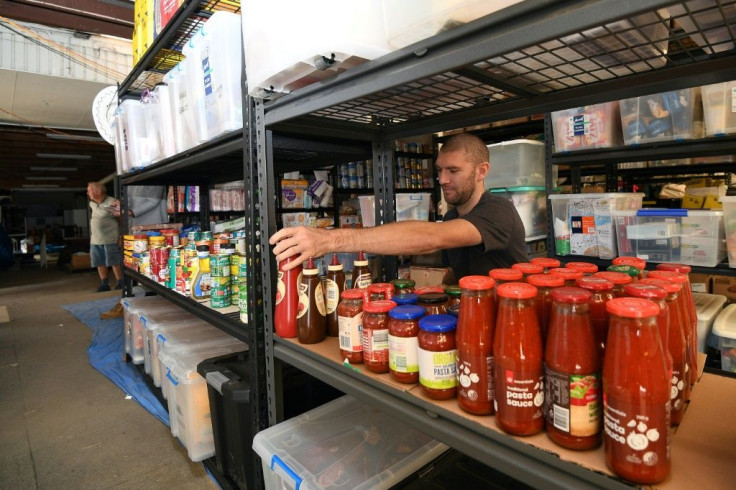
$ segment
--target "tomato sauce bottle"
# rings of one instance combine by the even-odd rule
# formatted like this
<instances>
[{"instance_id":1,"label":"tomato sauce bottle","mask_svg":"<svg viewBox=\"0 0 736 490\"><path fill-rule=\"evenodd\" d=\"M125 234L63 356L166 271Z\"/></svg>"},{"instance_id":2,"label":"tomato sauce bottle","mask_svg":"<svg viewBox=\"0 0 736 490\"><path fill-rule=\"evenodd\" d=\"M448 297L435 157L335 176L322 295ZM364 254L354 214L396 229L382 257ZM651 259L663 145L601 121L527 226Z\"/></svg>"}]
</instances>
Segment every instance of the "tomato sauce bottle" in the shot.
<instances>
[{"instance_id":1,"label":"tomato sauce bottle","mask_svg":"<svg viewBox=\"0 0 736 490\"><path fill-rule=\"evenodd\" d=\"M564 267L559 268L553 268L548 271L549 274L557 275L563 277L565 281L565 286L570 287L575 287L576 282L579 278L583 277L583 272L578 270Z\"/></svg>"},{"instance_id":2,"label":"tomato sauce bottle","mask_svg":"<svg viewBox=\"0 0 736 490\"><path fill-rule=\"evenodd\" d=\"M537 312L537 317L539 324L543 342L546 341L549 324L549 319L551 314L552 304L551 293L553 289L564 286L564 278L553 274L534 274L527 277L527 282L538 289L536 304Z\"/></svg>"},{"instance_id":3,"label":"tomato sauce bottle","mask_svg":"<svg viewBox=\"0 0 736 490\"><path fill-rule=\"evenodd\" d=\"M494 361L494 405L497 425L504 431L516 436L526 436L538 433L544 428L543 406L544 402L544 386L543 351L542 338L537 319L536 300L537 288L528 283L507 283L499 286L497 292L499 301L493 347Z\"/></svg>"},{"instance_id":4,"label":"tomato sauce bottle","mask_svg":"<svg viewBox=\"0 0 736 490\"><path fill-rule=\"evenodd\" d=\"M631 256L622 256L612 259L612 265L626 265L635 267L639 272L638 279L642 279L645 278L646 261L640 258Z\"/></svg>"},{"instance_id":5,"label":"tomato sauce bottle","mask_svg":"<svg viewBox=\"0 0 736 490\"><path fill-rule=\"evenodd\" d=\"M333 254L332 262L328 265L328 269L326 279L324 283L324 289L327 324L327 335L335 337L339 336L338 315L337 308L341 298L341 294L346 288L346 280L342 265L338 259L337 254Z\"/></svg>"},{"instance_id":6,"label":"tomato sauce bottle","mask_svg":"<svg viewBox=\"0 0 736 490\"><path fill-rule=\"evenodd\" d=\"M605 351L605 345L608 331L609 317L605 305L609 301L614 297L613 292L614 284L606 279L599 277L585 276L577 281L577 286L587 290L591 293L590 308L590 312L591 322L602 362Z\"/></svg>"},{"instance_id":7,"label":"tomato sauce bottle","mask_svg":"<svg viewBox=\"0 0 736 490\"><path fill-rule=\"evenodd\" d=\"M518 282L523 281L524 275L522 271L510 268L497 268L489 271L489 275L494 281L496 287L507 282ZM492 291L492 296L494 304L494 322L495 320L495 315L497 311L498 301L495 288Z\"/></svg>"},{"instance_id":8,"label":"tomato sauce bottle","mask_svg":"<svg viewBox=\"0 0 736 490\"><path fill-rule=\"evenodd\" d=\"M604 431L604 446L607 466L617 475L629 481L640 484L654 484L664 480L670 471L669 443L670 405L670 383L667 377L665 358L656 319L661 309L655 302L639 298L614 298L607 305L611 320L606 356L603 369Z\"/></svg>"},{"instance_id":9,"label":"tomato sauce bottle","mask_svg":"<svg viewBox=\"0 0 736 490\"><path fill-rule=\"evenodd\" d=\"M467 412L480 415L493 413L493 358L492 351L495 316L495 307L492 294L495 283L492 278L485 276L465 276L458 282L462 290L456 336L458 383L458 405Z\"/></svg>"},{"instance_id":10,"label":"tomato sauce bottle","mask_svg":"<svg viewBox=\"0 0 736 490\"><path fill-rule=\"evenodd\" d=\"M394 285L390 283L371 283L367 288L368 295L370 301L386 300L391 300L394 293Z\"/></svg>"},{"instance_id":11,"label":"tomato sauce bottle","mask_svg":"<svg viewBox=\"0 0 736 490\"><path fill-rule=\"evenodd\" d=\"M338 318L339 341L340 355L342 359L347 359L349 363L363 363L363 357L362 332L363 314L363 295L364 291L359 289L347 289L341 293L341 300L337 308Z\"/></svg>"},{"instance_id":12,"label":"tomato sauce bottle","mask_svg":"<svg viewBox=\"0 0 736 490\"><path fill-rule=\"evenodd\" d=\"M280 262L277 282L274 313L274 328L276 335L285 338L293 338L297 337L297 310L299 302L299 286L302 266L300 265L288 271L284 271L283 267L287 264L297 259L295 255Z\"/></svg>"},{"instance_id":13,"label":"tomato sauce bottle","mask_svg":"<svg viewBox=\"0 0 736 490\"><path fill-rule=\"evenodd\" d=\"M376 373L389 373L389 353L388 312L397 306L395 302L388 300L377 301L364 303L363 308L363 322L362 331L363 353L363 363L369 371Z\"/></svg>"},{"instance_id":14,"label":"tomato sauce bottle","mask_svg":"<svg viewBox=\"0 0 736 490\"><path fill-rule=\"evenodd\" d=\"M388 332L389 354L389 368L392 378L401 383L419 383L418 339L419 329L419 319L425 315L424 308L416 305L406 305L393 308L389 313Z\"/></svg>"},{"instance_id":15,"label":"tomato sauce bottle","mask_svg":"<svg viewBox=\"0 0 736 490\"><path fill-rule=\"evenodd\" d=\"M450 285L444 287L444 291L448 298L448 303L447 307L449 308L456 305L459 306L460 302L461 293L462 291L460 287L456 285Z\"/></svg>"},{"instance_id":16,"label":"tomato sauce bottle","mask_svg":"<svg viewBox=\"0 0 736 490\"><path fill-rule=\"evenodd\" d=\"M589 303L591 298L591 293L581 288L564 287L556 289L552 292L553 307L549 333L545 349L545 416L548 436L557 444L568 449L581 450L593 448L599 444L601 437L600 380L601 360L591 324Z\"/></svg>"},{"instance_id":17,"label":"tomato sauce bottle","mask_svg":"<svg viewBox=\"0 0 736 490\"><path fill-rule=\"evenodd\" d=\"M624 289L625 285L632 283L632 278L627 274L619 272L605 271L601 271L594 274L593 273L593 277L597 277L606 279L613 283L614 285L613 293L614 297L624 297L625 295Z\"/></svg>"},{"instance_id":18,"label":"tomato sauce bottle","mask_svg":"<svg viewBox=\"0 0 736 490\"><path fill-rule=\"evenodd\" d=\"M591 275L598 272L598 266L592 263L586 262L569 262L565 264L565 268L576 270L582 272L584 276Z\"/></svg>"},{"instance_id":19,"label":"tomato sauce bottle","mask_svg":"<svg viewBox=\"0 0 736 490\"><path fill-rule=\"evenodd\" d=\"M372 277L368 262L362 251L360 251L357 258L354 262L354 267L352 273L352 288L359 289L367 289L372 282Z\"/></svg>"},{"instance_id":20,"label":"tomato sauce bottle","mask_svg":"<svg viewBox=\"0 0 736 490\"><path fill-rule=\"evenodd\" d=\"M297 316L297 336L300 343L307 344L312 344L321 342L325 339L327 331L326 314L323 289L321 280L318 275L319 271L316 267L312 258L307 261L306 266L302 272L301 282L299 288L299 302Z\"/></svg>"},{"instance_id":21,"label":"tomato sauce bottle","mask_svg":"<svg viewBox=\"0 0 736 490\"><path fill-rule=\"evenodd\" d=\"M457 354L455 338L455 333L457 318L451 315L426 315L419 320L420 331L418 335L419 381L423 392L430 398L440 400L446 400L456 397L457 375Z\"/></svg>"},{"instance_id":22,"label":"tomato sauce bottle","mask_svg":"<svg viewBox=\"0 0 736 490\"><path fill-rule=\"evenodd\" d=\"M528 276L534 274L542 274L544 271L544 267L538 264L527 262L523 262L519 263L516 263L511 266L512 269L518 270L522 272L524 282Z\"/></svg>"},{"instance_id":23,"label":"tomato sauce bottle","mask_svg":"<svg viewBox=\"0 0 736 490\"><path fill-rule=\"evenodd\" d=\"M545 257L538 257L530 259L530 263L540 265L542 266L544 270L543 273L548 273L548 270L552 268L557 268L561 266L561 262L556 259Z\"/></svg>"}]
</instances>

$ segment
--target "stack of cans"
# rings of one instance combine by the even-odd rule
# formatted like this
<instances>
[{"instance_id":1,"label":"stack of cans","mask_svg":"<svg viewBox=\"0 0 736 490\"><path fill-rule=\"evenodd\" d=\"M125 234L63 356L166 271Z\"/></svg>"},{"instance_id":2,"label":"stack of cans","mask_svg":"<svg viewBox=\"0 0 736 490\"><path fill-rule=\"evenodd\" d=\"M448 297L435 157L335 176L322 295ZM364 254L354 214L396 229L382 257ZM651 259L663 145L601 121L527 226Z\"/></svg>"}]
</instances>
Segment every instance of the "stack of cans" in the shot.
<instances>
[{"instance_id":1,"label":"stack of cans","mask_svg":"<svg viewBox=\"0 0 736 490\"><path fill-rule=\"evenodd\" d=\"M218 254L210 258L210 274L211 278L210 305L213 308L223 308L231 305L231 267L230 262L231 256L227 254Z\"/></svg>"},{"instance_id":2,"label":"stack of cans","mask_svg":"<svg viewBox=\"0 0 736 490\"><path fill-rule=\"evenodd\" d=\"M248 267L246 255L238 255L239 260L238 265L237 280L233 281L237 284L238 291L237 296L234 292L233 297L238 299L239 314L241 322L248 323L248 293L246 281L247 279L247 273Z\"/></svg>"}]
</instances>

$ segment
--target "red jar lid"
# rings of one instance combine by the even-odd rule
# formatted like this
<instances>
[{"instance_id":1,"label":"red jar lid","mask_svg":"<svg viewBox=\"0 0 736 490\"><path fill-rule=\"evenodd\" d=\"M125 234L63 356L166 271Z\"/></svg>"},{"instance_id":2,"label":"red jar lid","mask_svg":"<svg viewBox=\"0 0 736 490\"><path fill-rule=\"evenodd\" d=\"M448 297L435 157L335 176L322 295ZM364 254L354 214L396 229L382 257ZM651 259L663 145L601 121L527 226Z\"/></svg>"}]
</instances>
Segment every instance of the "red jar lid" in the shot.
<instances>
[{"instance_id":1,"label":"red jar lid","mask_svg":"<svg viewBox=\"0 0 736 490\"><path fill-rule=\"evenodd\" d=\"M589 302L592 296L589 291L575 287L560 287L552 290L551 297L553 301L564 303L571 303L576 304Z\"/></svg>"},{"instance_id":2,"label":"red jar lid","mask_svg":"<svg viewBox=\"0 0 736 490\"><path fill-rule=\"evenodd\" d=\"M617 257L612 260L612 265L626 265L635 267L640 270L644 270L646 267L646 262L642 259L637 257L629 256L624 257Z\"/></svg>"},{"instance_id":3,"label":"red jar lid","mask_svg":"<svg viewBox=\"0 0 736 490\"><path fill-rule=\"evenodd\" d=\"M367 287L369 294L380 293L384 293L388 291L393 292L395 288L393 284L389 283L372 283Z\"/></svg>"},{"instance_id":4,"label":"red jar lid","mask_svg":"<svg viewBox=\"0 0 736 490\"><path fill-rule=\"evenodd\" d=\"M648 278L657 279L661 279L680 284L684 284L689 282L688 276L684 274L676 272L670 271L658 270L650 271L647 276Z\"/></svg>"},{"instance_id":5,"label":"red jar lid","mask_svg":"<svg viewBox=\"0 0 736 490\"><path fill-rule=\"evenodd\" d=\"M632 282L632 277L627 274L621 272L605 271L601 271L594 274L593 277L597 277L606 279L614 283L614 285L623 285L628 284Z\"/></svg>"},{"instance_id":6,"label":"red jar lid","mask_svg":"<svg viewBox=\"0 0 736 490\"><path fill-rule=\"evenodd\" d=\"M600 277L589 276L585 276L576 280L576 285L581 288L591 291L601 291L612 290L614 286L614 283L607 279Z\"/></svg>"},{"instance_id":7,"label":"red jar lid","mask_svg":"<svg viewBox=\"0 0 736 490\"><path fill-rule=\"evenodd\" d=\"M565 264L565 268L576 270L578 270L584 273L592 274L598 271L598 266L594 264L586 262L570 262Z\"/></svg>"},{"instance_id":8,"label":"red jar lid","mask_svg":"<svg viewBox=\"0 0 736 490\"><path fill-rule=\"evenodd\" d=\"M545 268L553 268L560 267L561 264L559 260L551 258L543 257L539 257L531 259L530 263L540 265Z\"/></svg>"},{"instance_id":9,"label":"red jar lid","mask_svg":"<svg viewBox=\"0 0 736 490\"><path fill-rule=\"evenodd\" d=\"M533 274L526 278L527 282L532 285L538 287L560 287L564 286L565 278L559 275L547 274Z\"/></svg>"},{"instance_id":10,"label":"red jar lid","mask_svg":"<svg viewBox=\"0 0 736 490\"><path fill-rule=\"evenodd\" d=\"M662 279L649 278L645 278L637 282L641 284L652 285L657 286L665 290L668 294L677 293L683 288L680 284L672 282Z\"/></svg>"},{"instance_id":11,"label":"red jar lid","mask_svg":"<svg viewBox=\"0 0 736 490\"><path fill-rule=\"evenodd\" d=\"M398 305L395 302L390 300L379 300L377 301L371 301L364 303L363 307L363 311L367 313L386 313Z\"/></svg>"},{"instance_id":12,"label":"red jar lid","mask_svg":"<svg viewBox=\"0 0 736 490\"><path fill-rule=\"evenodd\" d=\"M657 263L656 270L669 271L676 272L684 274L689 274L692 270L690 266L685 264L671 263L663 263L658 265Z\"/></svg>"},{"instance_id":13,"label":"red jar lid","mask_svg":"<svg viewBox=\"0 0 736 490\"><path fill-rule=\"evenodd\" d=\"M544 267L540 265L531 263L516 263L511 266L511 268L520 271L524 274L539 274L544 272Z\"/></svg>"},{"instance_id":14,"label":"red jar lid","mask_svg":"<svg viewBox=\"0 0 736 490\"><path fill-rule=\"evenodd\" d=\"M414 293L420 295L420 294L435 293L444 293L444 288L441 286L429 286L425 287L415 288Z\"/></svg>"},{"instance_id":15,"label":"red jar lid","mask_svg":"<svg viewBox=\"0 0 736 490\"><path fill-rule=\"evenodd\" d=\"M656 300L661 300L665 299L667 295L667 291L658 285L648 284L644 284L639 282L624 286L624 291L627 296Z\"/></svg>"},{"instance_id":16,"label":"red jar lid","mask_svg":"<svg viewBox=\"0 0 736 490\"><path fill-rule=\"evenodd\" d=\"M133 236L134 240L146 240L150 237L148 235L144 234L134 234Z\"/></svg>"},{"instance_id":17,"label":"red jar lid","mask_svg":"<svg viewBox=\"0 0 736 490\"><path fill-rule=\"evenodd\" d=\"M627 318L645 318L659 315L660 310L659 306L650 300L641 298L622 297L612 299L606 303L606 309L609 314Z\"/></svg>"},{"instance_id":18,"label":"red jar lid","mask_svg":"<svg viewBox=\"0 0 736 490\"><path fill-rule=\"evenodd\" d=\"M465 276L459 280L459 285L462 289L473 290L485 290L492 289L495 285L494 279L490 277L484 276L470 275L472 276ZM521 277L521 273L517 271L519 275L519 280Z\"/></svg>"},{"instance_id":19,"label":"red jar lid","mask_svg":"<svg viewBox=\"0 0 736 490\"><path fill-rule=\"evenodd\" d=\"M160 231L162 235L177 235L179 234L178 230L174 229L162 229Z\"/></svg>"},{"instance_id":20,"label":"red jar lid","mask_svg":"<svg viewBox=\"0 0 736 490\"><path fill-rule=\"evenodd\" d=\"M496 292L498 296L513 299L530 299L536 297L537 293L537 288L531 284L515 282L510 282L499 285Z\"/></svg>"},{"instance_id":21,"label":"red jar lid","mask_svg":"<svg viewBox=\"0 0 736 490\"><path fill-rule=\"evenodd\" d=\"M346 299L362 299L365 292L361 289L345 289L341 294L341 298Z\"/></svg>"},{"instance_id":22,"label":"red jar lid","mask_svg":"<svg viewBox=\"0 0 736 490\"><path fill-rule=\"evenodd\" d=\"M523 273L519 270L515 269L503 268L497 268L489 271L489 275L491 279L502 281L520 281L523 277Z\"/></svg>"},{"instance_id":23,"label":"red jar lid","mask_svg":"<svg viewBox=\"0 0 736 490\"><path fill-rule=\"evenodd\" d=\"M568 268L553 268L548 270L549 274L557 275L562 277L566 280L576 280L584 276L582 271Z\"/></svg>"}]
</instances>

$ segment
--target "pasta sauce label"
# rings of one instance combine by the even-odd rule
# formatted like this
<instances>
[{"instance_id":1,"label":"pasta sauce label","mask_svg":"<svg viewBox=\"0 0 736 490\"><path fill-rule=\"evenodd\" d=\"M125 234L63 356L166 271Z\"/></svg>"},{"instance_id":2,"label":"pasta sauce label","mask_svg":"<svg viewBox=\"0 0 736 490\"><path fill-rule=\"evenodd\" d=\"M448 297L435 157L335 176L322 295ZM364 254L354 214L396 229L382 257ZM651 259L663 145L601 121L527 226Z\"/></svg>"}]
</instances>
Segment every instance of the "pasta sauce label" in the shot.
<instances>
[{"instance_id":1,"label":"pasta sauce label","mask_svg":"<svg viewBox=\"0 0 736 490\"><path fill-rule=\"evenodd\" d=\"M503 384L495 386L495 393L496 397L494 401L497 411L505 409L504 405L512 409L526 409L532 411L532 418L535 419L542 417L542 406L544 402L544 378L540 372L539 376L532 376L522 373L516 373L511 370L505 370Z\"/></svg>"},{"instance_id":2,"label":"pasta sauce label","mask_svg":"<svg viewBox=\"0 0 736 490\"><path fill-rule=\"evenodd\" d=\"M362 352L363 348L362 341L362 323L363 313L361 312L353 317L338 316L339 342L340 349L351 352Z\"/></svg>"},{"instance_id":3,"label":"pasta sauce label","mask_svg":"<svg viewBox=\"0 0 736 490\"><path fill-rule=\"evenodd\" d=\"M577 437L593 436L599 432L601 415L599 393L600 382L598 373L583 375L573 375L562 373L545 366L545 417L548 423L552 424L556 429Z\"/></svg>"},{"instance_id":4,"label":"pasta sauce label","mask_svg":"<svg viewBox=\"0 0 736 490\"><path fill-rule=\"evenodd\" d=\"M353 288L362 289L366 289L372 284L371 275L368 273L362 274L356 278Z\"/></svg>"},{"instance_id":5,"label":"pasta sauce label","mask_svg":"<svg viewBox=\"0 0 736 490\"><path fill-rule=\"evenodd\" d=\"M429 351L419 348L418 351L418 358L420 378L420 383L426 387L439 390L451 389L457 386L457 351L454 349L447 351Z\"/></svg>"},{"instance_id":6,"label":"pasta sauce label","mask_svg":"<svg viewBox=\"0 0 736 490\"><path fill-rule=\"evenodd\" d=\"M459 354L457 365L459 387L458 392L459 397L464 398L471 402L491 402L493 399L493 385L492 380L493 356L487 356L482 355L467 355L461 359Z\"/></svg>"},{"instance_id":7,"label":"pasta sauce label","mask_svg":"<svg viewBox=\"0 0 736 490\"><path fill-rule=\"evenodd\" d=\"M369 330L364 330L362 336L364 359L370 362L387 362L389 346L388 341L388 329L371 329Z\"/></svg>"},{"instance_id":8,"label":"pasta sauce label","mask_svg":"<svg viewBox=\"0 0 736 490\"><path fill-rule=\"evenodd\" d=\"M614 459L627 465L633 465L641 467L653 467L659 465L665 465L669 459L669 409L667 405L648 407L635 406L622 401L612 401L610 395L604 402L604 439L607 452L611 450L611 455Z\"/></svg>"},{"instance_id":9,"label":"pasta sauce label","mask_svg":"<svg viewBox=\"0 0 736 490\"><path fill-rule=\"evenodd\" d=\"M277 283L275 303L276 305L280 304L283 299L285 295L285 283L283 278L284 274L282 271L279 271L277 275Z\"/></svg>"},{"instance_id":10,"label":"pasta sauce label","mask_svg":"<svg viewBox=\"0 0 736 490\"><path fill-rule=\"evenodd\" d=\"M415 373L419 372L418 350L418 341L417 337L400 337L388 335L389 351L389 366L391 370L402 373Z\"/></svg>"}]
</instances>

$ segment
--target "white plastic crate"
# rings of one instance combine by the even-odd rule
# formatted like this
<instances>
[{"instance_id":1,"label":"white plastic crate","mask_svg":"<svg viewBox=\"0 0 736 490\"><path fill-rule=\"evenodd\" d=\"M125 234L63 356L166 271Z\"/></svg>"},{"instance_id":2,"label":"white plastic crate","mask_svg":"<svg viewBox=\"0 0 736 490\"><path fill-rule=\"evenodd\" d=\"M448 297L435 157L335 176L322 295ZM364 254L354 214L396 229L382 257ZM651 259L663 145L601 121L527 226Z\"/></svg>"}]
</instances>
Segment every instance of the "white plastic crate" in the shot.
<instances>
[{"instance_id":1,"label":"white plastic crate","mask_svg":"<svg viewBox=\"0 0 736 490\"><path fill-rule=\"evenodd\" d=\"M262 460L265 486L267 490L342 488L354 490L379 488L386 489L396 484L447 450L447 446L418 431L409 427L398 420L348 396L344 396L311 411L259 432L253 439L253 448Z\"/></svg>"},{"instance_id":2,"label":"white plastic crate","mask_svg":"<svg viewBox=\"0 0 736 490\"><path fill-rule=\"evenodd\" d=\"M716 343L721 355L721 367L724 371L736 373L736 304L729 304L718 316L713 325L712 332L716 339Z\"/></svg>"},{"instance_id":3,"label":"white plastic crate","mask_svg":"<svg viewBox=\"0 0 736 490\"><path fill-rule=\"evenodd\" d=\"M540 239L547 235L547 202L546 187L532 186L523 186L521 187L510 187L506 189L494 189L490 191L493 195L505 197L513 203L518 212L524 226L526 239Z\"/></svg>"},{"instance_id":4,"label":"white plastic crate","mask_svg":"<svg viewBox=\"0 0 736 490\"><path fill-rule=\"evenodd\" d=\"M705 125L705 133L709 136L731 134L736 133L736 80L727 82L718 83L701 87L703 101Z\"/></svg>"},{"instance_id":5,"label":"white plastic crate","mask_svg":"<svg viewBox=\"0 0 736 490\"><path fill-rule=\"evenodd\" d=\"M706 343L711 331L715 320L722 310L727 300L725 296L721 295L709 294L693 292L692 294L696 309L697 315L697 341L698 351L702 353L706 353Z\"/></svg>"},{"instance_id":6,"label":"white plastic crate","mask_svg":"<svg viewBox=\"0 0 736 490\"><path fill-rule=\"evenodd\" d=\"M618 101L610 102L553 112L551 114L555 146L555 152L561 152L597 148L605 148L617 146L622 142L619 107Z\"/></svg>"},{"instance_id":7,"label":"white plastic crate","mask_svg":"<svg viewBox=\"0 0 736 490\"><path fill-rule=\"evenodd\" d=\"M484 181L484 185L486 189L515 187L520 186L545 186L545 146L542 142L531 140L513 140L494 144L488 145L490 169ZM556 182L556 167L555 165L553 178Z\"/></svg>"},{"instance_id":8,"label":"white plastic crate","mask_svg":"<svg viewBox=\"0 0 736 490\"><path fill-rule=\"evenodd\" d=\"M703 113L700 87L696 87L634 98L624 99L619 102L624 144L629 145L660 141L682 140L703 137Z\"/></svg>"},{"instance_id":9,"label":"white plastic crate","mask_svg":"<svg viewBox=\"0 0 736 490\"><path fill-rule=\"evenodd\" d=\"M736 196L721 196L720 199L723 205L724 229L726 240L729 267L736 268Z\"/></svg>"},{"instance_id":10,"label":"white plastic crate","mask_svg":"<svg viewBox=\"0 0 736 490\"><path fill-rule=\"evenodd\" d=\"M186 323L197 321L197 317L186 311L174 305L169 304L168 306L159 308L145 308L140 311L140 320L142 328L143 344L144 367L145 373L151 375L154 358L152 356L153 349L152 342L156 331L160 326L169 324Z\"/></svg>"},{"instance_id":11,"label":"white plastic crate","mask_svg":"<svg viewBox=\"0 0 736 490\"><path fill-rule=\"evenodd\" d=\"M418 220L423 221L428 221L431 202L431 195L428 193L395 193L395 200L396 221Z\"/></svg>"},{"instance_id":12,"label":"white plastic crate","mask_svg":"<svg viewBox=\"0 0 736 490\"><path fill-rule=\"evenodd\" d=\"M140 317L140 313L145 310L175 308L170 302L158 296L129 297L123 298L120 301L123 307L123 320L125 352L129 354L133 363L138 364L144 363L144 346L143 329Z\"/></svg>"},{"instance_id":13,"label":"white plastic crate","mask_svg":"<svg viewBox=\"0 0 736 490\"><path fill-rule=\"evenodd\" d=\"M192 99L187 81L189 61L184 59L168 72L164 78L164 80L169 88L169 93L171 106L171 110L174 115L173 120L174 137L176 152L181 153L189 149L198 144L198 139L193 106Z\"/></svg>"}]
</instances>

